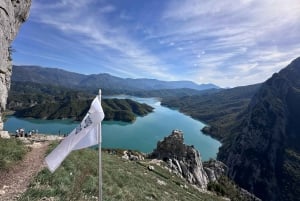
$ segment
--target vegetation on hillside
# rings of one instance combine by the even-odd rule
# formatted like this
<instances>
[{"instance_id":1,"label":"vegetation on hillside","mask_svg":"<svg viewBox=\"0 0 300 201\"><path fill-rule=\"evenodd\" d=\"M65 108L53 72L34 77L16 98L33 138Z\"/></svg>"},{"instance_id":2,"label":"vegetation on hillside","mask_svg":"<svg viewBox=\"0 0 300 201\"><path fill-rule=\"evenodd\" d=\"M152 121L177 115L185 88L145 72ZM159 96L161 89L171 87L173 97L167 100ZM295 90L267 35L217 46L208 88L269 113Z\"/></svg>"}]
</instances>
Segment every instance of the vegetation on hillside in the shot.
<instances>
[{"instance_id":1,"label":"vegetation on hillside","mask_svg":"<svg viewBox=\"0 0 300 201\"><path fill-rule=\"evenodd\" d=\"M284 154L285 156L283 165L282 176L282 188L283 186L282 193L282 200L295 200L296 196L294 195L300 195L300 153L290 149L286 149ZM297 199L300 200L299 196L297 196Z\"/></svg>"},{"instance_id":2,"label":"vegetation on hillside","mask_svg":"<svg viewBox=\"0 0 300 201\"><path fill-rule=\"evenodd\" d=\"M201 84L199 85L193 82L189 81L164 81L153 79L138 79L122 78L110 75L106 73L86 75L67 71L60 69L40 67L38 66L13 66L12 73L12 81L27 82L33 82L47 85L51 84L57 86L66 87L78 90L78 89L87 90L98 90L99 88L107 90L118 90L137 91L142 90L146 91L151 90L168 89L191 88L189 89L203 90L215 88L219 88L218 86L211 84Z\"/></svg>"},{"instance_id":3,"label":"vegetation on hillside","mask_svg":"<svg viewBox=\"0 0 300 201\"><path fill-rule=\"evenodd\" d=\"M123 121L130 122L134 121L136 119L136 115L140 116L144 116L153 111L154 108L148 105L143 103L139 103L130 99L117 99L113 98L115 99L103 99L102 102L102 106L105 113L105 120L119 120Z\"/></svg>"},{"instance_id":4,"label":"vegetation on hillside","mask_svg":"<svg viewBox=\"0 0 300 201\"><path fill-rule=\"evenodd\" d=\"M9 168L17 162L23 159L24 156L28 150L20 140L14 139L6 139L0 138L0 171L8 170Z\"/></svg>"},{"instance_id":5,"label":"vegetation on hillside","mask_svg":"<svg viewBox=\"0 0 300 201\"><path fill-rule=\"evenodd\" d=\"M163 201L176 200L185 201L189 200L198 201L220 201L224 199L214 195L200 192L180 178L170 173L165 169L159 166L154 165L154 171L149 171L147 167L148 161L138 162L122 160L120 156L103 151L102 153L103 175L103 200L118 201L122 200L126 201L155 200ZM86 149L77 151L71 153L59 168L52 174L46 169L42 170L33 180L29 188L21 197L18 201L26 201L28 200L35 201L47 198L51 198L55 200L97 200L99 191L98 186L98 151L91 149Z\"/></svg>"},{"instance_id":6,"label":"vegetation on hillside","mask_svg":"<svg viewBox=\"0 0 300 201\"><path fill-rule=\"evenodd\" d=\"M246 109L252 97L257 90L260 86L260 84L240 87L224 90L219 90L209 91L201 94L181 97L166 97L162 99L162 105L169 107L175 108L179 109L179 111L189 115L194 118L207 123L210 126L205 128L204 132L205 132L220 140L224 139L226 132L236 120L239 114Z\"/></svg>"},{"instance_id":7,"label":"vegetation on hillside","mask_svg":"<svg viewBox=\"0 0 300 201\"><path fill-rule=\"evenodd\" d=\"M203 121L209 124L203 131L220 140L224 138L225 134L228 129L236 119L240 112L246 108L252 96L256 92L260 85L254 85L224 90L220 89L213 89L200 91L192 89L168 89L141 91L125 91L104 89L103 94L109 95L121 93L142 97L158 97L162 99L162 105L169 107L178 109L182 112L191 116L196 119ZM88 109L90 102L94 96L95 91L78 91L56 86L27 82L19 82L13 81L9 95L7 108L11 110L17 111L16 115L22 117L28 117L50 119L71 118L77 120L82 119ZM136 104L129 100L107 100L103 99L103 107L106 115L105 120L120 120L130 122L134 121L137 115L144 115L152 111L150 107L144 104L140 105Z\"/></svg>"},{"instance_id":8,"label":"vegetation on hillside","mask_svg":"<svg viewBox=\"0 0 300 201\"><path fill-rule=\"evenodd\" d=\"M14 82L10 93L9 93L7 109L16 111L15 115L21 117L28 117L40 119L62 119L67 118L77 120L82 120L89 108L92 100L95 95L87 92L76 91L55 86L37 84L35 83L18 83ZM102 99L102 106L105 113L105 120L113 120L131 122L135 120L137 115L142 116L146 115L151 112L152 112L153 108L147 104L143 104L127 99Z\"/></svg>"}]
</instances>

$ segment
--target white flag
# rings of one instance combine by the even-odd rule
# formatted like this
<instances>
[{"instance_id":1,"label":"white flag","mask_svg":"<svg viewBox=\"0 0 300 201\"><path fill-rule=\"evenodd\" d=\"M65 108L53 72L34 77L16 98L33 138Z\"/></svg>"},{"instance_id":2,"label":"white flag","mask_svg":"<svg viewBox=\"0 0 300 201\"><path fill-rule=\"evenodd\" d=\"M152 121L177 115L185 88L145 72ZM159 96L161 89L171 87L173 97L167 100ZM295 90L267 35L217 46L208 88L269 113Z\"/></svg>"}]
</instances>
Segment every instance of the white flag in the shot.
<instances>
[{"instance_id":1,"label":"white flag","mask_svg":"<svg viewBox=\"0 0 300 201\"><path fill-rule=\"evenodd\" d=\"M88 112L82 121L63 141L47 156L45 160L49 170L53 172L56 170L71 151L81 149L95 145L97 145L102 140L98 138L101 137L101 122L104 118L104 113L100 102L101 98L99 94L93 101Z\"/></svg>"}]
</instances>

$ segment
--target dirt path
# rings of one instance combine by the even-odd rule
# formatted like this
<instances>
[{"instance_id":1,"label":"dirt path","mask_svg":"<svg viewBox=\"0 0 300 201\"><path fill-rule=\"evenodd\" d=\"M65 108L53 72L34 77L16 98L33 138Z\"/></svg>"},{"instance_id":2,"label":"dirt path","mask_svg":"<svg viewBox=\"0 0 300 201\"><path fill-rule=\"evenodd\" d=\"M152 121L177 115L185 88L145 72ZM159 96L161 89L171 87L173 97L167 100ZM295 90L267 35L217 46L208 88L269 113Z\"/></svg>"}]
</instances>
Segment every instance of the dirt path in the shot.
<instances>
[{"instance_id":1,"label":"dirt path","mask_svg":"<svg viewBox=\"0 0 300 201\"><path fill-rule=\"evenodd\" d=\"M37 174L44 167L44 163L43 163L46 150L47 150L49 142L43 142L39 143L34 143L31 151L27 153L23 160L17 165L12 168L7 172L0 172L0 201L10 201L17 200L23 192L25 192L33 176Z\"/></svg>"}]
</instances>

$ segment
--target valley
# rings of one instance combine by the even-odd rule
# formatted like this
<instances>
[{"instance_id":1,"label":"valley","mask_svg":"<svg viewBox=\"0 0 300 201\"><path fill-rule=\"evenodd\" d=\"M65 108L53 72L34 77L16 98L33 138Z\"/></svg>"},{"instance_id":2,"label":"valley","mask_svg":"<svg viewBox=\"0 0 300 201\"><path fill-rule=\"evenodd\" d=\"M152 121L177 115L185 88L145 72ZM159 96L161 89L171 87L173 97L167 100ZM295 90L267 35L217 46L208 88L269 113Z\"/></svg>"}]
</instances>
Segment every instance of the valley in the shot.
<instances>
[{"instance_id":1,"label":"valley","mask_svg":"<svg viewBox=\"0 0 300 201\"><path fill-rule=\"evenodd\" d=\"M42 1L22 0L0 0L0 201L58 201L73 200L88 201L103 200L212 201L300 201L300 36L300 7L299 0L282 1L278 0L208 1L197 0L131 1L96 1L48 0ZM50 173L45 166L49 160L59 166L56 172ZM46 157L61 141L65 140L52 156ZM102 92L102 99L94 99L100 88ZM66 156L61 164L57 157Z\"/></svg>"},{"instance_id":2,"label":"valley","mask_svg":"<svg viewBox=\"0 0 300 201\"><path fill-rule=\"evenodd\" d=\"M203 132L223 142L217 157L229 167L229 176L235 180L240 185L264 200L287 200L297 200L299 180L298 178L299 156L299 147L297 143L299 130L296 123L295 119L298 119L299 113L298 100L299 100L299 72L300 60L296 59L285 69L276 74L265 83L227 89L214 88L203 90L180 88L176 89L168 88L143 90L135 88L128 88L123 91L119 88L104 89L103 91L109 95L121 93L143 97L159 97L162 105L178 110L183 113L191 116L192 118L203 121L209 125L202 128ZM17 94L23 91L29 90L26 94L37 85L40 92L35 94L31 100L42 103L43 97L46 93L42 92L44 83L40 83L24 82L19 80L15 80L12 85L12 95L14 92L14 88L18 90ZM90 88L83 93L66 87L67 86L56 86L52 89L51 87L45 87L50 91L55 89L59 91L63 88L74 92L63 92L75 97L79 104L82 97L88 97L92 95L94 89ZM16 104L10 95L8 105L12 106L29 105L33 103L24 101L24 104ZM103 102L104 108L113 105L119 105L112 99L110 103ZM263 158L267 159L264 163L260 162ZM57 97L48 100L60 100ZM242 163L235 163L238 161L245 161ZM262 171L258 174L256 170ZM288 184L291 188L286 188ZM284 179L281 180L282 174ZM261 166L263 169L257 168ZM264 172L262 170L268 170Z\"/></svg>"}]
</instances>

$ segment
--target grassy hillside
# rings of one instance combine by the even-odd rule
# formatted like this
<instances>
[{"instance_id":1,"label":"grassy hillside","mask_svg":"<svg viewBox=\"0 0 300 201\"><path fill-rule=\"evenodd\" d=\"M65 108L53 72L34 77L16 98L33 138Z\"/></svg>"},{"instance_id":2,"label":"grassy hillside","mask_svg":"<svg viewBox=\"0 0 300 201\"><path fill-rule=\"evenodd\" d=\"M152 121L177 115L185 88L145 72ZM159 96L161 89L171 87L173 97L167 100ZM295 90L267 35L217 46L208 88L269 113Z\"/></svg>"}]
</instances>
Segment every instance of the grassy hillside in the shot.
<instances>
[{"instance_id":1,"label":"grassy hillside","mask_svg":"<svg viewBox=\"0 0 300 201\"><path fill-rule=\"evenodd\" d=\"M219 201L224 200L217 196L200 192L188 184L183 180L169 173L166 169L156 166L154 171L147 170L148 161L144 162L135 162L122 160L120 156L102 151L103 177L103 200L110 201L119 200L130 201L151 200L168 201L173 200L188 201ZM52 200L97 200L98 194L98 152L90 149L87 149L74 152L66 159L56 172L52 174L46 169L42 170L31 183L30 187L21 197L18 201L26 201L28 200L35 201L47 198L52 198Z\"/></svg>"},{"instance_id":2,"label":"grassy hillside","mask_svg":"<svg viewBox=\"0 0 300 201\"><path fill-rule=\"evenodd\" d=\"M24 156L28 150L21 141L20 141L16 139L4 139L0 138L0 171L4 171L8 169L18 161L22 160Z\"/></svg>"}]
</instances>

